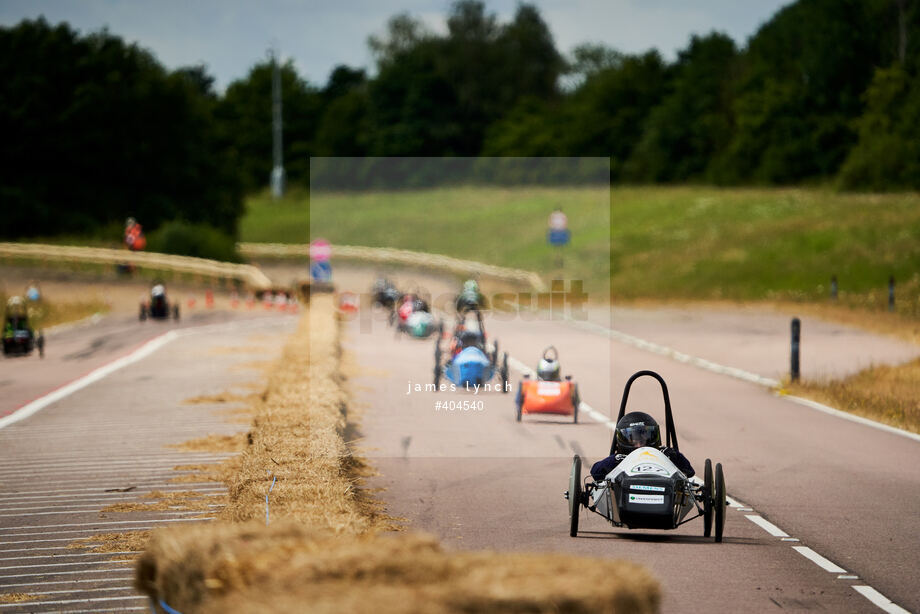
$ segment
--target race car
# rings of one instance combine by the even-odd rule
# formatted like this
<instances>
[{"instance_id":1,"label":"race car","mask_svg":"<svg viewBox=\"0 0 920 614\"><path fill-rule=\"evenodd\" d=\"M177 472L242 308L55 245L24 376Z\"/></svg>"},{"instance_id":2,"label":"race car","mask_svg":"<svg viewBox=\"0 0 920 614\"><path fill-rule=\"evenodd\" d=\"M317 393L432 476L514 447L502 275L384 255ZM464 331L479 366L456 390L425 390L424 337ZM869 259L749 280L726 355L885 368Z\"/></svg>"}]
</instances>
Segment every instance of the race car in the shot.
<instances>
[{"instance_id":1,"label":"race car","mask_svg":"<svg viewBox=\"0 0 920 614\"><path fill-rule=\"evenodd\" d=\"M715 525L715 542L722 542L727 501L724 476L721 464L717 462L714 473L711 460L706 458L702 485L692 480L674 464L665 452L653 446L636 448L623 457L603 479L594 482L587 475L582 485L580 456L574 455L569 480L569 489L563 494L568 503L570 522L570 536L577 537L580 513L582 506L605 518L614 526L632 529L674 529L698 517L704 518L703 536L709 538ZM646 376L656 379L661 387L665 406L667 449L678 451L678 444L667 387L662 377L653 371L643 370L632 375L627 382L619 410L618 424L624 416L630 388L635 379ZM611 456L617 454L619 437L615 435L610 452Z\"/></svg>"},{"instance_id":2,"label":"race car","mask_svg":"<svg viewBox=\"0 0 920 614\"><path fill-rule=\"evenodd\" d=\"M485 308L485 299L479 288L478 283L474 280L467 280L463 285L461 291L457 296L455 300L455 308L458 314L462 314L466 311L471 310L480 310Z\"/></svg>"},{"instance_id":3,"label":"race car","mask_svg":"<svg viewBox=\"0 0 920 614\"><path fill-rule=\"evenodd\" d=\"M390 319L395 324L397 333L404 333L415 338L427 338L437 332L439 337L443 330L443 325L434 316L431 312L428 302L421 298L415 293L404 294L399 300L396 310L392 312Z\"/></svg>"},{"instance_id":4,"label":"race car","mask_svg":"<svg viewBox=\"0 0 920 614\"><path fill-rule=\"evenodd\" d=\"M44 338L42 334L37 332L31 327L25 305L21 297L13 296L8 300L4 317L4 324L2 342L4 356L24 356L30 354L37 347L40 358L44 357Z\"/></svg>"},{"instance_id":5,"label":"race car","mask_svg":"<svg viewBox=\"0 0 920 614\"><path fill-rule=\"evenodd\" d=\"M488 385L488 389L500 388L504 394L510 391L508 360L507 353L502 354L500 359L497 341L491 344L487 341L481 313L476 310L459 315L446 352L442 348L442 335L436 340L435 349L434 384L436 389L440 389L442 377L447 379L453 386L469 390L478 390ZM494 385L489 383L496 377L499 381ZM474 319L471 314L476 314Z\"/></svg>"},{"instance_id":6,"label":"race car","mask_svg":"<svg viewBox=\"0 0 920 614\"><path fill-rule=\"evenodd\" d=\"M139 318L142 322L149 318L163 320L167 320L171 317L177 321L179 318L179 307L178 303L170 303L168 300L165 285L162 281L156 280L151 287L149 298L140 303Z\"/></svg>"},{"instance_id":7,"label":"race car","mask_svg":"<svg viewBox=\"0 0 920 614\"><path fill-rule=\"evenodd\" d=\"M375 282L372 288L373 304L384 308L391 311L395 310L397 301L401 298L401 294L394 284L388 278L380 277Z\"/></svg>"},{"instance_id":8,"label":"race car","mask_svg":"<svg viewBox=\"0 0 920 614\"><path fill-rule=\"evenodd\" d=\"M572 416L574 424L578 422L578 410L580 402L578 387L569 374L562 379L557 349L551 345L544 352L537 369L537 380L532 380L530 374L525 374L524 380L520 382L516 398L516 420L520 422L524 414L553 414L567 416Z\"/></svg>"}]
</instances>

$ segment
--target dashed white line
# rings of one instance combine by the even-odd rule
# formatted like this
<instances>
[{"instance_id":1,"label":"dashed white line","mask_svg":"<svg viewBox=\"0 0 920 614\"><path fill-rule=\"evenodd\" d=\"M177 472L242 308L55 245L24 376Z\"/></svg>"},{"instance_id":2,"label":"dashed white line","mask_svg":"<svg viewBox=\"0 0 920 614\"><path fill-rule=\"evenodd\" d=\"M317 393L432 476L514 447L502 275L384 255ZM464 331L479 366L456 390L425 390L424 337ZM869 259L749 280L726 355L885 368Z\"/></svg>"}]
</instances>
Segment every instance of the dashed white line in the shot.
<instances>
[{"instance_id":1,"label":"dashed white line","mask_svg":"<svg viewBox=\"0 0 920 614\"><path fill-rule=\"evenodd\" d=\"M793 549L819 566L829 572L841 574L845 574L847 571L826 558L822 556L810 548L805 546L793 546Z\"/></svg>"},{"instance_id":2,"label":"dashed white line","mask_svg":"<svg viewBox=\"0 0 920 614\"><path fill-rule=\"evenodd\" d=\"M878 607L890 614L910 614L909 611L896 604L872 587L867 585L853 585L852 588L861 594Z\"/></svg>"},{"instance_id":3,"label":"dashed white line","mask_svg":"<svg viewBox=\"0 0 920 614\"><path fill-rule=\"evenodd\" d=\"M766 531L771 535L775 537L789 538L790 536L784 531L772 523L771 523L759 515L745 515L746 518Z\"/></svg>"}]
</instances>

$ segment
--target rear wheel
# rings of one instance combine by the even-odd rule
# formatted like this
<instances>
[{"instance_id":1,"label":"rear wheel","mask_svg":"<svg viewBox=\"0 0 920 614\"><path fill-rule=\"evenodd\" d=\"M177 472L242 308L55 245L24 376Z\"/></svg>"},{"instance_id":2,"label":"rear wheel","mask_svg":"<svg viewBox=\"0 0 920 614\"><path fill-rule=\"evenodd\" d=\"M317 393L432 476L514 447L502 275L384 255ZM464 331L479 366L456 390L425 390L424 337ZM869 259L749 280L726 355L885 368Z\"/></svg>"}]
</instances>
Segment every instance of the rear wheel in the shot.
<instances>
[{"instance_id":1,"label":"rear wheel","mask_svg":"<svg viewBox=\"0 0 920 614\"><path fill-rule=\"evenodd\" d=\"M713 473L711 460L707 458L705 462L703 492L703 497L704 537L711 537L713 514Z\"/></svg>"},{"instance_id":2,"label":"rear wheel","mask_svg":"<svg viewBox=\"0 0 920 614\"><path fill-rule=\"evenodd\" d=\"M145 305L141 305L140 307L139 316L139 320L144 322L147 318L147 309Z\"/></svg>"},{"instance_id":3,"label":"rear wheel","mask_svg":"<svg viewBox=\"0 0 920 614\"><path fill-rule=\"evenodd\" d=\"M36 343L39 353L40 358L44 358L44 337L40 334L37 338Z\"/></svg>"},{"instance_id":4,"label":"rear wheel","mask_svg":"<svg viewBox=\"0 0 920 614\"><path fill-rule=\"evenodd\" d=\"M506 352L503 356L501 369L500 372L502 391L503 394L507 394L509 391L509 377L508 356Z\"/></svg>"},{"instance_id":5,"label":"rear wheel","mask_svg":"<svg viewBox=\"0 0 920 614\"><path fill-rule=\"evenodd\" d=\"M575 454L573 461L570 477L568 495L568 500L570 519L570 537L577 537L580 512L580 508L582 496L581 491L581 460L579 456Z\"/></svg>"},{"instance_id":6,"label":"rear wheel","mask_svg":"<svg viewBox=\"0 0 920 614\"><path fill-rule=\"evenodd\" d=\"M723 471L721 463L717 463L715 469L715 476L714 483L715 495L714 500L715 542L720 543L723 539L726 505L726 492Z\"/></svg>"},{"instance_id":7,"label":"rear wheel","mask_svg":"<svg viewBox=\"0 0 920 614\"><path fill-rule=\"evenodd\" d=\"M172 315L174 320L179 320L180 316L179 308L178 304L174 304L172 308Z\"/></svg>"}]
</instances>

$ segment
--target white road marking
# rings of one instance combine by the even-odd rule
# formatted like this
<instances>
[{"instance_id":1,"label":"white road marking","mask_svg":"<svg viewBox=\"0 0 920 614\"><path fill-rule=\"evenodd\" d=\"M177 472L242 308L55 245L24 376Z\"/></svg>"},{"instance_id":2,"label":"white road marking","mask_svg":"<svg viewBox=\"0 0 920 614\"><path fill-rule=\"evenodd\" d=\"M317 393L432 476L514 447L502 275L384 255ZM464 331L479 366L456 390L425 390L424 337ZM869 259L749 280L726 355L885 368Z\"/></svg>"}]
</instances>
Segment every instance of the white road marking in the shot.
<instances>
[{"instance_id":1,"label":"white road marking","mask_svg":"<svg viewBox=\"0 0 920 614\"><path fill-rule=\"evenodd\" d=\"M115 610L101 610L97 609L87 610L67 610L67 614L102 614L105 612L111 612L117 614L127 611L141 611L148 612L152 611L147 606L141 607L134 606L128 607L123 606ZM60 614L60 610L44 610L42 611L37 611L29 614Z\"/></svg>"},{"instance_id":2,"label":"white road marking","mask_svg":"<svg viewBox=\"0 0 920 614\"><path fill-rule=\"evenodd\" d=\"M94 592L130 591L134 591L133 586L127 585L128 586L88 588L75 590L65 590L43 591L39 592L30 590L29 595L45 595L68 594L80 594ZM27 605L29 602L21 602L20 605ZM131 595L132 598L135 595Z\"/></svg>"},{"instance_id":3,"label":"white road marking","mask_svg":"<svg viewBox=\"0 0 920 614\"><path fill-rule=\"evenodd\" d=\"M205 510L186 510L182 511L172 510L151 510L138 509L129 511L134 512L156 512L154 513L170 516L178 516L198 514L204 513ZM35 512L4 514L0 514L0 518L13 518L68 514L72 513L68 511L49 511L47 512ZM104 511L97 506L76 512L86 514L94 512L102 513ZM114 512L104 512L107 513L121 513L116 511ZM214 505L209 505L209 507L214 507Z\"/></svg>"},{"instance_id":4,"label":"white road marking","mask_svg":"<svg viewBox=\"0 0 920 614\"><path fill-rule=\"evenodd\" d=\"M127 366L139 361L178 337L176 330L171 330L150 340L134 351L92 371L88 374L57 389L35 400L16 410L11 414L0 419L0 429L27 418L48 406L90 385Z\"/></svg>"},{"instance_id":5,"label":"white road marking","mask_svg":"<svg viewBox=\"0 0 920 614\"><path fill-rule=\"evenodd\" d=\"M680 362L688 364L720 374L726 375L763 386L774 388L780 385L779 381L771 378L767 378L738 368L726 366L681 352L669 347L649 341L585 320L576 320L567 315L565 319L578 327L600 333L627 345L668 357Z\"/></svg>"},{"instance_id":6,"label":"white road marking","mask_svg":"<svg viewBox=\"0 0 920 614\"><path fill-rule=\"evenodd\" d=\"M668 357L680 362L692 365L716 373L729 376L773 389L779 388L781 384L778 380L758 375L738 368L721 365L708 360L686 354L665 346L630 335L589 321L579 320L566 316L565 320L578 327L600 333L627 345ZM781 398L844 419L920 442L920 434L914 433L841 411L819 403L793 395L778 394Z\"/></svg>"},{"instance_id":7,"label":"white road marking","mask_svg":"<svg viewBox=\"0 0 920 614\"><path fill-rule=\"evenodd\" d=\"M21 603L16 603L0 604L0 608L11 607L21 607L24 605L30 606L41 605L65 605L75 603L86 603L105 602L130 600L147 599L147 597L139 596L120 596L118 597L110 597L92 598L65 600L49 601L32 601Z\"/></svg>"},{"instance_id":8,"label":"white road marking","mask_svg":"<svg viewBox=\"0 0 920 614\"><path fill-rule=\"evenodd\" d=\"M169 486L171 490L164 488L151 488L137 489L125 492L99 492L90 494L70 495L53 495L20 497L15 493L6 493L0 494L0 498L10 498L15 497L19 502L8 502L7 505L14 506L32 505L44 501L50 505L72 501L77 504L97 502L102 503L111 503L113 499L119 498L124 499L134 499L141 495L149 494L155 492L182 492L190 489L183 487L184 483L174 483ZM216 496L227 493L226 487L207 486L209 487L191 489L196 493L201 493L210 496Z\"/></svg>"},{"instance_id":9,"label":"white road marking","mask_svg":"<svg viewBox=\"0 0 920 614\"><path fill-rule=\"evenodd\" d=\"M839 410L812 400L792 395L777 393L778 397L786 399L790 401L830 415L887 432L914 440L920 442L920 434L913 433L871 420L863 417Z\"/></svg>"},{"instance_id":10,"label":"white road marking","mask_svg":"<svg viewBox=\"0 0 920 614\"><path fill-rule=\"evenodd\" d=\"M32 556L24 556L0 558L0 561L37 559L50 558L78 557L95 556L104 556L120 554L138 554L142 551L121 551L119 552L97 552L81 553L59 554L38 555Z\"/></svg>"},{"instance_id":11,"label":"white road marking","mask_svg":"<svg viewBox=\"0 0 920 614\"><path fill-rule=\"evenodd\" d=\"M27 418L48 406L92 384L125 367L135 363L150 355L165 345L181 336L239 328L243 323L250 329L267 323L273 324L281 320L277 317L263 318L244 321L233 321L188 328L171 330L153 338L128 354L120 357L65 385L15 410L10 414L0 419L0 429Z\"/></svg>"},{"instance_id":12,"label":"white road marking","mask_svg":"<svg viewBox=\"0 0 920 614\"><path fill-rule=\"evenodd\" d=\"M113 563L114 567L103 569L95 569L72 571L48 572L37 572L22 574L4 575L0 575L0 579L32 577L38 576L41 577L48 576L69 575L95 573L103 573L127 571L133 568L133 562L127 562L120 564Z\"/></svg>"},{"instance_id":13,"label":"white road marking","mask_svg":"<svg viewBox=\"0 0 920 614\"><path fill-rule=\"evenodd\" d=\"M68 580L46 581L27 583L4 584L4 588L38 586L62 584L71 585L69 584L86 583L101 583L121 581L130 581L134 579L133 576L117 576L119 577Z\"/></svg>"},{"instance_id":14,"label":"white road marking","mask_svg":"<svg viewBox=\"0 0 920 614\"><path fill-rule=\"evenodd\" d=\"M116 561L104 560L99 561L92 561L72 562L58 563L36 564L22 565L0 566L0 570L30 569L34 569L54 567L73 567L77 566L84 567L89 567L95 565L101 565L110 564ZM125 561L129 563L133 563L133 561Z\"/></svg>"},{"instance_id":15,"label":"white road marking","mask_svg":"<svg viewBox=\"0 0 920 614\"><path fill-rule=\"evenodd\" d=\"M771 523L759 515L745 515L746 518L762 528L772 536L786 538L790 537L787 533L772 523Z\"/></svg>"},{"instance_id":16,"label":"white road marking","mask_svg":"<svg viewBox=\"0 0 920 614\"><path fill-rule=\"evenodd\" d=\"M837 565L819 554L810 548L805 546L793 546L793 549L827 571L840 574L845 574L846 570Z\"/></svg>"},{"instance_id":17,"label":"white road marking","mask_svg":"<svg viewBox=\"0 0 920 614\"><path fill-rule=\"evenodd\" d=\"M135 490L121 491L120 490L112 491L112 494L128 494L136 492L141 488L146 488L158 490L165 488L182 488L196 486L213 486L220 482L191 482L187 483L179 482L165 482L161 480L155 480L151 482L126 480L129 486L135 487ZM22 495L36 495L48 493L65 493L88 492L101 494L105 494L105 488L98 486L96 487L90 487L71 489L61 489L38 491L23 491L19 492L15 491L0 492L0 496L4 497ZM68 496L64 494L59 495L55 494L54 496Z\"/></svg>"},{"instance_id":18,"label":"white road marking","mask_svg":"<svg viewBox=\"0 0 920 614\"><path fill-rule=\"evenodd\" d=\"M846 574L842 575L838 575L837 579L850 579L855 580L860 578L856 575L849 575Z\"/></svg>"},{"instance_id":19,"label":"white road marking","mask_svg":"<svg viewBox=\"0 0 920 614\"><path fill-rule=\"evenodd\" d=\"M861 594L878 607L889 614L910 614L910 612L896 604L872 587L867 585L853 585L852 588Z\"/></svg>"},{"instance_id":20,"label":"white road marking","mask_svg":"<svg viewBox=\"0 0 920 614\"><path fill-rule=\"evenodd\" d=\"M35 525L12 527L0 527L0 531L30 529L42 529L72 527L97 527L101 525L136 524L144 524L152 522L187 522L189 519L162 519L140 520L104 521L81 523L58 524L50 525ZM71 532L82 532L80 531L57 531L62 533ZM48 531L45 533L54 533L54 531Z\"/></svg>"},{"instance_id":21,"label":"white road marking","mask_svg":"<svg viewBox=\"0 0 920 614\"><path fill-rule=\"evenodd\" d=\"M611 337L643 349L669 356L678 360L713 371L771 387L777 387L780 383L773 380L692 357L658 345L593 324L593 328L609 333ZM911 614L886 598L870 586L859 587L853 586L873 602L887 612L894 614ZM816 409L891 432L920 440L920 436L833 409L826 406L815 407ZM793 545L794 549L829 572L846 574L846 571L808 547ZM781 541L798 542L798 538L792 538L785 531L758 515L750 514L745 517L775 537L781 537ZM612 430L615 430L615 422L609 417L595 410L586 403L581 401L578 411L586 413ZM525 364L509 355L508 360L510 366L524 375L535 376L535 371ZM753 508L726 496L728 504L740 511L753 511ZM783 397L796 402L803 401L806 406L821 405L790 395L783 395ZM851 579L856 577L841 575L837 579ZM697 483L701 483L698 478L693 478Z\"/></svg>"}]
</instances>

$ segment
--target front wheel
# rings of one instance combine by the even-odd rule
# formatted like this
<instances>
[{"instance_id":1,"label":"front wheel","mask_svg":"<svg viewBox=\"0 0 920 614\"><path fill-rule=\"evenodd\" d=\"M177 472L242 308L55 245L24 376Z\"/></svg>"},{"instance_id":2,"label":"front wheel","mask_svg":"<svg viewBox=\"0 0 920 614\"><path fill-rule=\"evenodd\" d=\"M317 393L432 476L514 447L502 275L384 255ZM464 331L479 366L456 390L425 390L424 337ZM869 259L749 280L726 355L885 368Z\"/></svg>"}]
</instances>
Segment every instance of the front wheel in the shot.
<instances>
[{"instance_id":1,"label":"front wheel","mask_svg":"<svg viewBox=\"0 0 920 614\"><path fill-rule=\"evenodd\" d=\"M568 495L568 501L570 517L570 537L576 537L578 530L580 512L580 508L582 496L581 489L581 458L576 454L573 458L573 462L570 477Z\"/></svg>"},{"instance_id":2,"label":"front wheel","mask_svg":"<svg viewBox=\"0 0 920 614\"><path fill-rule=\"evenodd\" d=\"M179 306L177 304L173 306L172 311L172 315L174 320L178 321L180 318Z\"/></svg>"},{"instance_id":3,"label":"front wheel","mask_svg":"<svg viewBox=\"0 0 920 614\"><path fill-rule=\"evenodd\" d=\"M704 473L703 496L704 537L711 537L713 514L713 473L711 460L707 458L705 461Z\"/></svg>"},{"instance_id":4,"label":"front wheel","mask_svg":"<svg viewBox=\"0 0 920 614\"><path fill-rule=\"evenodd\" d=\"M503 394L507 394L509 391L509 377L508 356L506 352L503 356L501 369L500 374Z\"/></svg>"},{"instance_id":5,"label":"front wheel","mask_svg":"<svg viewBox=\"0 0 920 614\"><path fill-rule=\"evenodd\" d=\"M715 495L714 500L715 542L720 543L723 541L723 536L726 507L726 491L723 471L721 463L717 463L715 469L715 476L714 483Z\"/></svg>"},{"instance_id":6,"label":"front wheel","mask_svg":"<svg viewBox=\"0 0 920 614\"><path fill-rule=\"evenodd\" d=\"M144 321L146 320L148 315L146 306L141 304L139 314L139 319L140 321Z\"/></svg>"}]
</instances>

